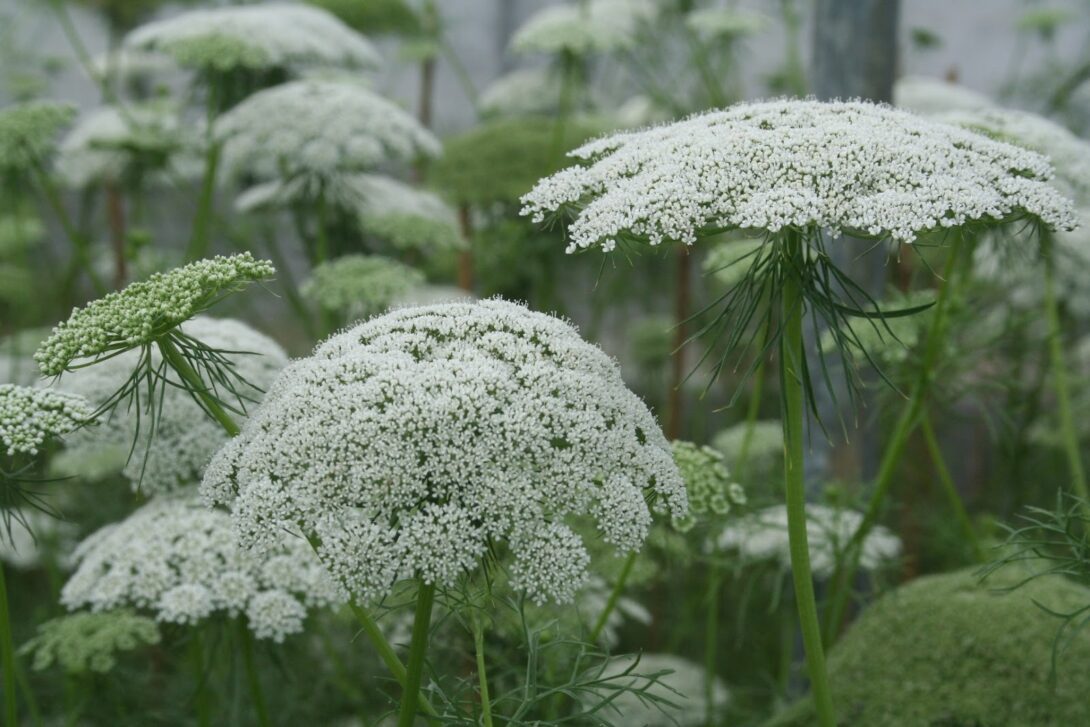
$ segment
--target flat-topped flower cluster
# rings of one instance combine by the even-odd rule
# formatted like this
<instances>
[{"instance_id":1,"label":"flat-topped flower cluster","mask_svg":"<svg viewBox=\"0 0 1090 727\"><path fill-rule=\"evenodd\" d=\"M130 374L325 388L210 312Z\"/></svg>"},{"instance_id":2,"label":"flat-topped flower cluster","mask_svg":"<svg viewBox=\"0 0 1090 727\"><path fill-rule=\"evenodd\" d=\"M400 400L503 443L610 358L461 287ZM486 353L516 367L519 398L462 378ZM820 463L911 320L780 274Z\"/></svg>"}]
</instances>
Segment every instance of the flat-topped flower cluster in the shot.
<instances>
[{"instance_id":1,"label":"flat-topped flower cluster","mask_svg":"<svg viewBox=\"0 0 1090 727\"><path fill-rule=\"evenodd\" d=\"M79 565L62 590L61 601L67 608L105 611L124 607L153 611L158 621L192 625L220 612L232 617L245 615L254 634L260 638L282 641L285 636L301 631L308 608L320 608L344 602L346 595L328 576L307 541L281 534L261 558L238 547L229 513L205 508L196 498L168 497L155 499L120 523L107 526L83 540L73 556Z\"/></svg>"},{"instance_id":2,"label":"flat-topped flower cluster","mask_svg":"<svg viewBox=\"0 0 1090 727\"><path fill-rule=\"evenodd\" d=\"M824 230L910 242L922 233L977 222L993 224L1027 216L1064 230L1074 225L1070 203L1048 183L1054 173L1046 157L965 129L873 103L782 100L738 105L647 130L616 134L584 145L570 154L582 162L545 179L523 198L524 212L540 222L550 213L572 209L577 215L568 228L569 252L598 245L608 252L622 239L640 239L655 245L669 240L690 244L710 232L731 229L774 233L789 227Z\"/></svg>"},{"instance_id":3,"label":"flat-topped flower cluster","mask_svg":"<svg viewBox=\"0 0 1090 727\"><path fill-rule=\"evenodd\" d=\"M83 398L76 395L10 384L0 384L0 452L10 457L19 454L36 455L44 442L51 438L65 435L88 422L93 412L91 405Z\"/></svg>"},{"instance_id":4,"label":"flat-topped flower cluster","mask_svg":"<svg viewBox=\"0 0 1090 727\"><path fill-rule=\"evenodd\" d=\"M229 257L217 257L198 261L165 273L158 273L91 302L81 309L75 309L69 318L57 325L35 354L35 359L45 376L57 376L78 359L95 358L148 344L210 306L222 296L253 282L270 278L275 271L271 263L254 259L249 252Z\"/></svg>"},{"instance_id":5,"label":"flat-topped flower cluster","mask_svg":"<svg viewBox=\"0 0 1090 727\"><path fill-rule=\"evenodd\" d=\"M572 525L577 518L595 525L604 540L622 552L640 548L656 508L676 516L687 512L687 498L669 447L648 408L624 385L617 364L565 322L509 302L491 300L479 303L455 303L400 309L330 337L309 356L286 367L240 435L221 450L206 470L202 491L210 502L231 505L242 546L262 551L274 545L284 530L315 538L322 559L350 591L367 599L381 598L398 578L416 577L450 586L490 553L508 552L513 584L537 601L570 601L586 576L589 555Z\"/></svg>"}]
</instances>

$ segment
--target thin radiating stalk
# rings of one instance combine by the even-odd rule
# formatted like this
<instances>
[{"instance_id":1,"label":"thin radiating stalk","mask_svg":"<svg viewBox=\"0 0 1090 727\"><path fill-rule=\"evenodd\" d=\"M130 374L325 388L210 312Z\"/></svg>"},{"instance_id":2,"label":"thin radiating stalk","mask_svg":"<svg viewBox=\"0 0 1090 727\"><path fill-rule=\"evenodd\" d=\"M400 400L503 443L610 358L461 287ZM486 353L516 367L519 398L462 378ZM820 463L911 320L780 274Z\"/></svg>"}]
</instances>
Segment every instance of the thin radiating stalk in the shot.
<instances>
[{"instance_id":1,"label":"thin radiating stalk","mask_svg":"<svg viewBox=\"0 0 1090 727\"><path fill-rule=\"evenodd\" d=\"M925 339L924 357L909 398L905 403L883 452L869 504L859 526L844 550L844 557L838 561L834 574L825 627L825 639L830 645L838 635L855 575L858 569L863 543L876 523L892 483L896 469L910 436L918 424L931 383L931 370L937 362L941 350L950 298L955 285L954 279L961 257L967 254L963 241L956 238L946 260L943 273L943 282L932 310L932 318Z\"/></svg>"},{"instance_id":2,"label":"thin radiating stalk","mask_svg":"<svg viewBox=\"0 0 1090 727\"><path fill-rule=\"evenodd\" d=\"M925 414L920 419L920 428L940 485L948 501L949 505L960 525L965 537L970 543L974 556L978 562L983 562L985 558L984 551L952 477L935 434L933 425L930 417Z\"/></svg>"},{"instance_id":3,"label":"thin radiating stalk","mask_svg":"<svg viewBox=\"0 0 1090 727\"><path fill-rule=\"evenodd\" d=\"M481 706L481 718L483 727L492 727L492 715L487 676L485 653L484 630L478 615L475 611L472 615L472 621L479 686L479 691Z\"/></svg>"},{"instance_id":4,"label":"thin radiating stalk","mask_svg":"<svg viewBox=\"0 0 1090 727\"><path fill-rule=\"evenodd\" d=\"M13 640L11 629L5 570L4 566L0 563L0 664L3 670L4 712L6 725L17 725L16 667Z\"/></svg>"},{"instance_id":5,"label":"thin radiating stalk","mask_svg":"<svg viewBox=\"0 0 1090 727\"><path fill-rule=\"evenodd\" d=\"M162 337L156 341L159 348L165 359L171 367L183 380L194 395L198 397L211 415L223 428L231 438L239 434L240 428L233 418L208 391L208 387L177 349L169 337Z\"/></svg>"},{"instance_id":6,"label":"thin radiating stalk","mask_svg":"<svg viewBox=\"0 0 1090 727\"><path fill-rule=\"evenodd\" d=\"M768 363L767 358L762 358L753 374L753 383L747 410L742 441L739 450L737 463L727 463L734 467L739 479L744 482L751 447L757 419L759 414L765 376ZM760 345L759 351L764 352L768 345L768 339L770 328L770 317L766 316L762 323L758 338Z\"/></svg>"},{"instance_id":7,"label":"thin radiating stalk","mask_svg":"<svg viewBox=\"0 0 1090 727\"><path fill-rule=\"evenodd\" d=\"M399 713L398 727L413 727L417 713L419 692L422 681L430 630L430 625L436 588L434 583L427 583L420 581L417 597L408 664L407 663L405 681Z\"/></svg>"},{"instance_id":8,"label":"thin radiating stalk","mask_svg":"<svg viewBox=\"0 0 1090 727\"><path fill-rule=\"evenodd\" d=\"M780 344L784 442L785 446L785 483L791 567L812 695L819 723L823 727L835 727L836 722L826 672L824 654L809 555L806 518L804 468L803 424L805 400L804 385L803 298L801 284L793 270L785 279L782 292L783 328ZM802 268L802 243L799 233L789 233L784 238L785 254L797 262L795 269Z\"/></svg>"},{"instance_id":9,"label":"thin radiating stalk","mask_svg":"<svg viewBox=\"0 0 1090 727\"><path fill-rule=\"evenodd\" d=\"M241 619L237 621L243 656L244 666L254 708L258 723L261 727L270 727L271 724L253 654L253 639L247 623Z\"/></svg>"},{"instance_id":10,"label":"thin radiating stalk","mask_svg":"<svg viewBox=\"0 0 1090 727\"><path fill-rule=\"evenodd\" d=\"M605 606L594 625L588 639L590 643L596 643L605 627L610 615L615 610L637 557L638 553L634 551L628 555Z\"/></svg>"},{"instance_id":11,"label":"thin radiating stalk","mask_svg":"<svg viewBox=\"0 0 1090 727\"><path fill-rule=\"evenodd\" d=\"M676 254L675 309L674 314L674 348L671 359L672 364L670 386L668 394L668 413L667 438L673 440L680 437L683 410L682 393L682 385L685 370L684 345L687 339L685 322L689 317L691 290L691 261L688 246L678 246Z\"/></svg>"},{"instance_id":12,"label":"thin radiating stalk","mask_svg":"<svg viewBox=\"0 0 1090 727\"><path fill-rule=\"evenodd\" d=\"M1048 328L1050 363L1056 393L1061 435L1069 466L1072 486L1090 516L1090 496L1072 409L1068 370L1063 346L1062 331L1055 288L1055 264L1052 238L1050 233L1045 230L1042 234L1042 249L1044 257L1044 299Z\"/></svg>"}]
</instances>

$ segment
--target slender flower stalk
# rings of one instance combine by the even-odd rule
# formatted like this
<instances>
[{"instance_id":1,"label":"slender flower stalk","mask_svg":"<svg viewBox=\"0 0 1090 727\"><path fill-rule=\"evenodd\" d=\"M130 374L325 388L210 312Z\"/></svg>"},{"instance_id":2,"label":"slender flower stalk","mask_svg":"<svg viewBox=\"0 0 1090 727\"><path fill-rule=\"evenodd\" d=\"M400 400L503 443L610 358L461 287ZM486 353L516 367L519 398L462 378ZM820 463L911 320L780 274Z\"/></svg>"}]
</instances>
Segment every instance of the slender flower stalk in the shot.
<instances>
[{"instance_id":1,"label":"slender flower stalk","mask_svg":"<svg viewBox=\"0 0 1090 727\"><path fill-rule=\"evenodd\" d=\"M481 704L481 719L483 727L493 727L492 712L487 673L484 634L484 628L480 614L475 611L471 614L479 689L479 696Z\"/></svg>"}]
</instances>

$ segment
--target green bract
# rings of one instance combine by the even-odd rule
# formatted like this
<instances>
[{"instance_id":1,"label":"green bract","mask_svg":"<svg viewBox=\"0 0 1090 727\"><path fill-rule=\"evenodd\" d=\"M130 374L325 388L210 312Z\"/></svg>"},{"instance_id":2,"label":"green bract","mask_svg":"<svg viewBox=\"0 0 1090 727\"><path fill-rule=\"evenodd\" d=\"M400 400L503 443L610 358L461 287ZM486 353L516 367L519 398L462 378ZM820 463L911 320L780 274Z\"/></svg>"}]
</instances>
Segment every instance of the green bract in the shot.
<instances>
[{"instance_id":1,"label":"green bract","mask_svg":"<svg viewBox=\"0 0 1090 727\"><path fill-rule=\"evenodd\" d=\"M275 271L271 263L254 259L249 252L230 257L218 257L198 261L167 273L158 273L73 311L68 320L60 323L34 355L44 376L57 376L79 359L97 359L152 343L169 333L183 322L207 309L223 297L244 287L250 283L270 278Z\"/></svg>"},{"instance_id":2,"label":"green bract","mask_svg":"<svg viewBox=\"0 0 1090 727\"><path fill-rule=\"evenodd\" d=\"M8 173L23 170L36 165L54 149L59 131L70 122L75 112L74 107L68 104L36 101L16 105L0 110L0 173Z\"/></svg>"},{"instance_id":3,"label":"green bract","mask_svg":"<svg viewBox=\"0 0 1090 727\"><path fill-rule=\"evenodd\" d=\"M301 289L302 294L325 310L340 314L349 319L363 318L383 311L399 296L424 283L424 276L420 271L392 259L380 256L350 255L317 265Z\"/></svg>"},{"instance_id":4,"label":"green bract","mask_svg":"<svg viewBox=\"0 0 1090 727\"><path fill-rule=\"evenodd\" d=\"M40 671L56 665L69 673L97 672L104 673L111 671L116 664L119 652L132 650L144 645L159 644L160 635L156 621L125 610L94 613L77 613L50 620L40 625L37 634L20 648L21 655L32 655L32 669Z\"/></svg>"},{"instance_id":5,"label":"green bract","mask_svg":"<svg viewBox=\"0 0 1090 727\"><path fill-rule=\"evenodd\" d=\"M48 439L63 435L83 425L91 416L92 408L83 397L46 390L7 384L1 384L0 389L0 450L10 457L19 454L36 455L40 446Z\"/></svg>"}]
</instances>

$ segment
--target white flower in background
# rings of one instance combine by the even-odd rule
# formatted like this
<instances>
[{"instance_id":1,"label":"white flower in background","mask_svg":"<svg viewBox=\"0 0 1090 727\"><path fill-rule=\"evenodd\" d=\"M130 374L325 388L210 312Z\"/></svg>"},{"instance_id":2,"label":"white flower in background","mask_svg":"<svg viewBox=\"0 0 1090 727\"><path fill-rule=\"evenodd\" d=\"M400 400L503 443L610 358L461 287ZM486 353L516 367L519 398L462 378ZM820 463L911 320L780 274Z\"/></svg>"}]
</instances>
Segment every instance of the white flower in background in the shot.
<instances>
[{"instance_id":1,"label":"white flower in background","mask_svg":"<svg viewBox=\"0 0 1090 727\"><path fill-rule=\"evenodd\" d=\"M91 69L100 82L110 79L114 79L124 82L143 82L153 77L168 74L177 69L176 65L168 55L131 48L120 47L112 51L106 51L93 56L91 63Z\"/></svg>"},{"instance_id":2,"label":"white flower in background","mask_svg":"<svg viewBox=\"0 0 1090 727\"><path fill-rule=\"evenodd\" d=\"M753 513L730 523L722 532L716 544L719 550L736 551L744 561L776 560L785 568L790 569L790 553L786 505L775 505ZM812 571L818 578L829 577L836 567L837 559L858 529L863 517L860 512L815 504L806 504L807 528ZM900 556L902 548L900 539L889 530L877 525L864 540L859 566L868 570L876 570Z\"/></svg>"},{"instance_id":3,"label":"white flower in background","mask_svg":"<svg viewBox=\"0 0 1090 727\"><path fill-rule=\"evenodd\" d=\"M101 529L84 540L73 555L78 566L62 590L61 603L71 610L86 608L96 612L128 607L153 613L158 621L193 625L215 614L246 617L250 628L258 638L282 641L285 636L301 631L307 610L344 603L347 595L328 577L307 541L288 535L270 536L266 553L260 558L238 547L229 513L207 509L194 497L168 497L153 500L124 520Z\"/></svg>"},{"instance_id":4,"label":"white flower in background","mask_svg":"<svg viewBox=\"0 0 1090 727\"><path fill-rule=\"evenodd\" d=\"M496 79L481 92L478 98L479 111L484 115L507 116L516 116L552 113L558 109L562 92L563 82L561 75L547 66L514 70Z\"/></svg>"},{"instance_id":5,"label":"white flower in background","mask_svg":"<svg viewBox=\"0 0 1090 727\"><path fill-rule=\"evenodd\" d=\"M759 465L762 471L773 470L779 471L782 467L784 444L782 425L779 420L759 420L754 422L746 455L748 461L747 472L752 472L753 468ZM727 462L737 462L742 458L742 451L747 431L747 423L743 421L721 430L712 438L711 446L723 454Z\"/></svg>"},{"instance_id":6,"label":"white flower in background","mask_svg":"<svg viewBox=\"0 0 1090 727\"><path fill-rule=\"evenodd\" d=\"M82 469L102 451L133 453L124 466L123 474L144 493L157 494L194 486L200 479L206 464L228 438L222 427L205 413L189 392L176 385L162 387L162 407L158 412L153 436L146 402L121 406L102 417L99 426L77 432L66 440L66 450L61 464L68 475L83 475ZM237 320L197 317L181 325L182 332L199 340L211 349L226 352L237 374L251 386L241 386L239 392L252 410L288 360L286 353L275 341ZM54 385L56 389L81 395L101 406L119 389L133 370L138 353L127 352L92 366L64 374ZM177 374L167 369L167 381L177 383Z\"/></svg>"},{"instance_id":7,"label":"white flower in background","mask_svg":"<svg viewBox=\"0 0 1090 727\"><path fill-rule=\"evenodd\" d=\"M48 439L62 437L87 424L94 410L83 396L10 384L0 384L0 455L13 456L19 454L36 455L39 449Z\"/></svg>"},{"instance_id":8,"label":"white flower in background","mask_svg":"<svg viewBox=\"0 0 1090 727\"><path fill-rule=\"evenodd\" d=\"M733 229L775 232L791 225L910 242L923 232L959 226L971 221L998 222L1033 216L1058 229L1074 225L1069 202L1049 184L1053 171L1044 156L956 126L939 123L882 105L791 100L743 104L642 131L621 133L588 143L570 154L583 162L545 179L523 198L524 212L540 223L550 213L572 210L577 214L568 227L569 251L598 246L610 252L620 239L640 239L655 245L668 240L690 244L712 232Z\"/></svg>"},{"instance_id":9,"label":"white flower in background","mask_svg":"<svg viewBox=\"0 0 1090 727\"><path fill-rule=\"evenodd\" d=\"M387 162L408 162L420 157L435 157L442 151L439 141L408 112L359 83L344 81L300 80L272 87L254 94L220 117L216 127L217 138L224 143L223 160L225 170L236 176L246 175L265 180L307 177L320 184L340 175L369 170Z\"/></svg>"},{"instance_id":10,"label":"white flower in background","mask_svg":"<svg viewBox=\"0 0 1090 727\"><path fill-rule=\"evenodd\" d=\"M110 106L97 109L83 116L71 129L58 148L56 168L61 179L70 187L79 188L106 181L118 182L141 172L154 173L153 181L170 181L170 168L179 176L193 176L199 156L199 141L195 136L189 139L175 108L168 103L154 102L120 108ZM177 155L181 157L176 168L169 167L171 157Z\"/></svg>"},{"instance_id":11,"label":"white flower in background","mask_svg":"<svg viewBox=\"0 0 1090 727\"><path fill-rule=\"evenodd\" d=\"M544 53L548 54L569 53L579 56L616 51L631 48L636 44L639 31L657 16L657 7L651 0L587 0L578 2L544 7L533 14L514 32L509 47L518 54Z\"/></svg>"},{"instance_id":12,"label":"white flower in background","mask_svg":"<svg viewBox=\"0 0 1090 727\"><path fill-rule=\"evenodd\" d=\"M125 49L168 54L182 67L224 71L239 68L258 70L277 68L297 69L316 66L372 68L381 65L381 59L371 43L328 12L309 5L272 2L260 5L192 10L166 19L151 22L135 29L124 40Z\"/></svg>"},{"instance_id":13,"label":"white flower in background","mask_svg":"<svg viewBox=\"0 0 1090 727\"><path fill-rule=\"evenodd\" d=\"M699 665L675 655L651 653L613 657L601 676L615 686L625 685L630 691L616 693L611 690L604 690L598 694L599 699L615 693L616 698L598 713L604 718L619 724L646 727L696 727L705 723L707 717L706 690L706 671ZM715 678L712 685L712 703L715 710L722 710L730 701L729 691L719 678ZM660 701L657 705L638 695L640 691ZM662 673L652 684L646 677ZM621 676L631 668L633 676Z\"/></svg>"},{"instance_id":14,"label":"white flower in background","mask_svg":"<svg viewBox=\"0 0 1090 727\"><path fill-rule=\"evenodd\" d=\"M893 92L893 102L895 106L911 111L924 114L935 114L959 110L974 111L993 108L996 104L987 96L961 85L936 78L921 76L905 76L895 82Z\"/></svg>"},{"instance_id":15,"label":"white flower in background","mask_svg":"<svg viewBox=\"0 0 1090 727\"><path fill-rule=\"evenodd\" d=\"M709 7L693 10L686 15L686 23L692 32L705 37L723 39L734 39L759 34L773 25L772 20L764 14L730 8Z\"/></svg>"},{"instance_id":16,"label":"white flower in background","mask_svg":"<svg viewBox=\"0 0 1090 727\"><path fill-rule=\"evenodd\" d=\"M46 101L33 101L11 105L0 109L0 171L14 173L26 173L42 163L53 153L59 132L68 125L75 113L75 108L69 104Z\"/></svg>"},{"instance_id":17,"label":"white flower in background","mask_svg":"<svg viewBox=\"0 0 1090 727\"><path fill-rule=\"evenodd\" d=\"M508 552L513 585L537 601L569 602L585 579L589 554L571 525L578 521L596 528L602 539L620 552L639 550L649 530L653 509L684 514L688 502L669 447L648 408L623 384L617 365L566 322L502 300L399 309L336 335L284 370L240 435L221 449L207 469L201 490L210 502L230 504L243 546L263 552L286 530L317 538L325 564L352 592L369 600L384 597L398 578L416 577L448 587L477 566L491 546Z\"/></svg>"},{"instance_id":18,"label":"white flower in background","mask_svg":"<svg viewBox=\"0 0 1090 727\"><path fill-rule=\"evenodd\" d=\"M652 615L643 605L631 598L621 596L609 614L599 637L601 644L612 649L619 641L619 631L626 621L633 621L648 626L652 620ZM593 627L606 609L614 588L598 575L591 575L576 596L576 602L585 626L589 629Z\"/></svg>"},{"instance_id":19,"label":"white flower in background","mask_svg":"<svg viewBox=\"0 0 1090 727\"><path fill-rule=\"evenodd\" d=\"M475 296L470 292L456 286L428 284L413 288L398 296L391 303L391 308L399 308L450 303L466 303L476 300Z\"/></svg>"},{"instance_id":20,"label":"white flower in background","mask_svg":"<svg viewBox=\"0 0 1090 727\"><path fill-rule=\"evenodd\" d=\"M344 319L351 321L371 316L384 311L400 296L425 282L423 273L394 259L371 255L347 255L317 265L312 271L310 276L300 287L301 294L324 310L341 315Z\"/></svg>"},{"instance_id":21,"label":"white flower in background","mask_svg":"<svg viewBox=\"0 0 1090 727\"><path fill-rule=\"evenodd\" d=\"M0 526L0 561L21 570L34 569L51 560L62 567L69 567L71 553L75 545L76 529L73 523L64 521L37 509L25 507L9 515Z\"/></svg>"},{"instance_id":22,"label":"white flower in background","mask_svg":"<svg viewBox=\"0 0 1090 727\"><path fill-rule=\"evenodd\" d=\"M640 127L673 120L673 115L669 110L664 108L647 95L640 94L631 97L620 104L613 113L612 117L619 127L627 128Z\"/></svg>"}]
</instances>

